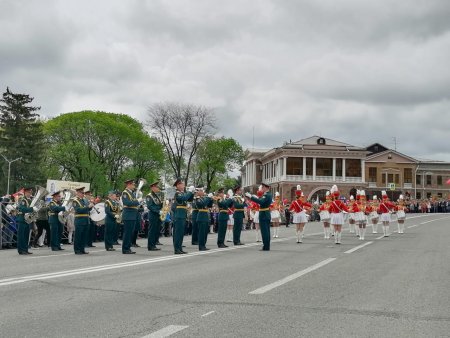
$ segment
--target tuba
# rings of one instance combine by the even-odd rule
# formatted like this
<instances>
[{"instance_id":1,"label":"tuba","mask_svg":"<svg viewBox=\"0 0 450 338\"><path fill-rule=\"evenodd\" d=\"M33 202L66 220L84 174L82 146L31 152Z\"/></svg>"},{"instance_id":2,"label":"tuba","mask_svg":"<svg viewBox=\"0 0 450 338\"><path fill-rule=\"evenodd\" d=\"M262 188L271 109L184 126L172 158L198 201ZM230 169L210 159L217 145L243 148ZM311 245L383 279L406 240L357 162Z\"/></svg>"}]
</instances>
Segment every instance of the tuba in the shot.
<instances>
[{"instance_id":1,"label":"tuba","mask_svg":"<svg viewBox=\"0 0 450 338\"><path fill-rule=\"evenodd\" d=\"M58 217L59 221L63 224L66 224L68 215L70 211L72 208L72 199L76 196L75 191L71 190L64 190L64 194L62 206L66 207L66 211L62 211L58 213Z\"/></svg>"},{"instance_id":2,"label":"tuba","mask_svg":"<svg viewBox=\"0 0 450 338\"><path fill-rule=\"evenodd\" d=\"M37 187L37 191L29 207L40 209L41 208L45 205L45 201L41 199L44 197L48 194L48 192L44 187L38 186ZM37 219L37 212L33 212L29 213L25 213L24 218L26 223L30 224L36 221Z\"/></svg>"},{"instance_id":3,"label":"tuba","mask_svg":"<svg viewBox=\"0 0 450 338\"><path fill-rule=\"evenodd\" d=\"M164 193L163 197L162 195L163 206L161 210L162 211L160 216L160 220L163 222L165 221L168 213L170 213L170 209L171 209L170 203L168 199L166 199L166 193Z\"/></svg>"},{"instance_id":4,"label":"tuba","mask_svg":"<svg viewBox=\"0 0 450 338\"><path fill-rule=\"evenodd\" d=\"M140 177L137 188L135 193L136 199L140 200L142 206L142 204L146 202L144 201L142 201L142 194L141 190L143 187L147 182L145 179L141 178Z\"/></svg>"}]
</instances>

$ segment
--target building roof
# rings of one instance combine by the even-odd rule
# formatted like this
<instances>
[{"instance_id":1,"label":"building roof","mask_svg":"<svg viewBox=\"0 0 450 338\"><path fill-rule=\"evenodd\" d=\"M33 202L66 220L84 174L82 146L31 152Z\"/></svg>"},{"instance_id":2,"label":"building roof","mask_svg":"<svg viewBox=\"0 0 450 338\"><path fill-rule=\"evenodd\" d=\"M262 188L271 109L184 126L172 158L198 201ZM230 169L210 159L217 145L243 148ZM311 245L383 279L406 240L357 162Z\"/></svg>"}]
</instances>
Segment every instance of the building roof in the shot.
<instances>
[{"instance_id":1,"label":"building roof","mask_svg":"<svg viewBox=\"0 0 450 338\"><path fill-rule=\"evenodd\" d=\"M382 157L385 155L390 153L395 154L408 160L412 162L416 163L420 162L418 160L407 155L401 153L397 151L391 149L387 149L387 150L380 152L370 154L372 155L367 156L366 161L370 161L375 159L378 157Z\"/></svg>"}]
</instances>

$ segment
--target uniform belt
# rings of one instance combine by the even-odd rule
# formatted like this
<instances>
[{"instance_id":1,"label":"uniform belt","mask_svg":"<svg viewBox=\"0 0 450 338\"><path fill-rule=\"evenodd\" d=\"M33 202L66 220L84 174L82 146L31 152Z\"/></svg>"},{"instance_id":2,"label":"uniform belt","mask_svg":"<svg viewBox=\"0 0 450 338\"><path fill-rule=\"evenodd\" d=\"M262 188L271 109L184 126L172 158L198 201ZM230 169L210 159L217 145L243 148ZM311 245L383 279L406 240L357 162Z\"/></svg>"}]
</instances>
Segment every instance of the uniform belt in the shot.
<instances>
[{"instance_id":1,"label":"uniform belt","mask_svg":"<svg viewBox=\"0 0 450 338\"><path fill-rule=\"evenodd\" d=\"M210 210L206 209L198 209L199 212L207 212Z\"/></svg>"},{"instance_id":2,"label":"uniform belt","mask_svg":"<svg viewBox=\"0 0 450 338\"><path fill-rule=\"evenodd\" d=\"M87 217L90 215L86 214L76 214L75 217Z\"/></svg>"},{"instance_id":3,"label":"uniform belt","mask_svg":"<svg viewBox=\"0 0 450 338\"><path fill-rule=\"evenodd\" d=\"M220 212L225 213L229 212L227 211L229 210L220 210Z\"/></svg>"},{"instance_id":4,"label":"uniform belt","mask_svg":"<svg viewBox=\"0 0 450 338\"><path fill-rule=\"evenodd\" d=\"M192 209L193 213L194 211L198 211L202 209Z\"/></svg>"},{"instance_id":5,"label":"uniform belt","mask_svg":"<svg viewBox=\"0 0 450 338\"><path fill-rule=\"evenodd\" d=\"M48 213L48 216L52 216L56 215L56 213Z\"/></svg>"},{"instance_id":6,"label":"uniform belt","mask_svg":"<svg viewBox=\"0 0 450 338\"><path fill-rule=\"evenodd\" d=\"M235 209L235 211L245 211L245 209Z\"/></svg>"},{"instance_id":7,"label":"uniform belt","mask_svg":"<svg viewBox=\"0 0 450 338\"><path fill-rule=\"evenodd\" d=\"M179 208L183 209L187 209L187 206L176 206L177 210Z\"/></svg>"},{"instance_id":8,"label":"uniform belt","mask_svg":"<svg viewBox=\"0 0 450 338\"><path fill-rule=\"evenodd\" d=\"M269 208L260 208L259 211L269 211Z\"/></svg>"},{"instance_id":9,"label":"uniform belt","mask_svg":"<svg viewBox=\"0 0 450 338\"><path fill-rule=\"evenodd\" d=\"M124 206L124 209L138 209L138 206Z\"/></svg>"}]
</instances>

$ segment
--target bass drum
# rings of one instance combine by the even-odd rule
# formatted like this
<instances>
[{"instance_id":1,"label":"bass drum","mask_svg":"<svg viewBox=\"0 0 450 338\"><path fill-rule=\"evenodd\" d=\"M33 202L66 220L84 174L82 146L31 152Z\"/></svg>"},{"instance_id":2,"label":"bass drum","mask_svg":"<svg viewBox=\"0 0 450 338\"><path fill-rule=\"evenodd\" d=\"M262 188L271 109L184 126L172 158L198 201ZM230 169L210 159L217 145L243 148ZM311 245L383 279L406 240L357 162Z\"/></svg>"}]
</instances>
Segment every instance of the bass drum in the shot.
<instances>
[{"instance_id":1,"label":"bass drum","mask_svg":"<svg viewBox=\"0 0 450 338\"><path fill-rule=\"evenodd\" d=\"M99 203L95 204L90 212L90 217L92 221L96 222L97 225L103 225L105 222L106 214L105 209L105 205L102 201L102 203Z\"/></svg>"}]
</instances>

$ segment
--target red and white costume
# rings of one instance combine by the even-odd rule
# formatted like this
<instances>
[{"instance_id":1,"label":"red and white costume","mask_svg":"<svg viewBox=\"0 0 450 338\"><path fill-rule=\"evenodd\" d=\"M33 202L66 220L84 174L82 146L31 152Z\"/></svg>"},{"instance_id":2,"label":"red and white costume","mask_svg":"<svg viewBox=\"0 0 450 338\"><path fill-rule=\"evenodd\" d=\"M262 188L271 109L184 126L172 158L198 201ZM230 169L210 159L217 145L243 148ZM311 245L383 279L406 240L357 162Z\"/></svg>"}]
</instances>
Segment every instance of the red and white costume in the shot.
<instances>
[{"instance_id":1,"label":"red and white costume","mask_svg":"<svg viewBox=\"0 0 450 338\"><path fill-rule=\"evenodd\" d=\"M389 224L391 220L391 214L396 208L396 207L393 203L389 201L388 197L385 191L382 191L382 199L383 199L379 206L379 210L378 210L381 214L381 215L380 219L383 224L383 233L385 237L389 237Z\"/></svg>"},{"instance_id":2,"label":"red and white costume","mask_svg":"<svg viewBox=\"0 0 450 338\"><path fill-rule=\"evenodd\" d=\"M329 210L331 215L331 224L335 226L335 244L341 244L341 228L344 222L343 212L349 212L349 210L345 204L338 198L340 194L336 185L333 185L330 191L333 197L333 201L332 202Z\"/></svg>"},{"instance_id":3,"label":"red and white costume","mask_svg":"<svg viewBox=\"0 0 450 338\"><path fill-rule=\"evenodd\" d=\"M326 194L326 199L324 203L320 206L319 210L320 220L323 222L324 226L324 239L329 239L330 237L330 222L331 216L329 210L329 208L331 204L331 196L329 191L327 191Z\"/></svg>"},{"instance_id":4,"label":"red and white costume","mask_svg":"<svg viewBox=\"0 0 450 338\"><path fill-rule=\"evenodd\" d=\"M296 195L297 199L292 202L290 206L289 211L293 212L293 224L296 224L297 243L302 243L304 225L308 222L308 218L306 214L306 208L311 208L312 204L302 201L302 197L305 197L301 190L301 186L297 185Z\"/></svg>"}]
</instances>

